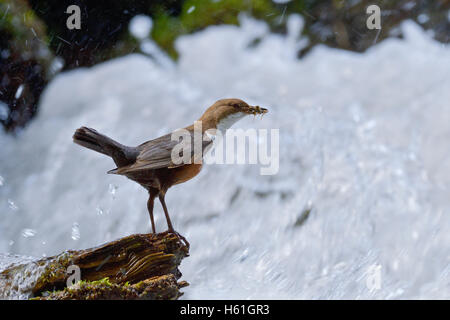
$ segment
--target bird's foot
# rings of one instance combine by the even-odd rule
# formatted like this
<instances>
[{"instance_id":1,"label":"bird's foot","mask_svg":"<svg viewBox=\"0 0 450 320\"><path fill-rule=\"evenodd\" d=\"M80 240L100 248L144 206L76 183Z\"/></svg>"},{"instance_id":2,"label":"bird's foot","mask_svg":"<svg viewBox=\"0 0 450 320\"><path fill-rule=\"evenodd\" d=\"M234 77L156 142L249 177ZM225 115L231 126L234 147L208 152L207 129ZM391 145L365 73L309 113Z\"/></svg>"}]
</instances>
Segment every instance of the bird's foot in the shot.
<instances>
[{"instance_id":1,"label":"bird's foot","mask_svg":"<svg viewBox=\"0 0 450 320\"><path fill-rule=\"evenodd\" d=\"M189 242L187 241L185 237L180 234L176 231L172 229L171 231L170 229L166 232L169 232L177 236L179 240L183 241L188 250L189 250L190 246Z\"/></svg>"}]
</instances>

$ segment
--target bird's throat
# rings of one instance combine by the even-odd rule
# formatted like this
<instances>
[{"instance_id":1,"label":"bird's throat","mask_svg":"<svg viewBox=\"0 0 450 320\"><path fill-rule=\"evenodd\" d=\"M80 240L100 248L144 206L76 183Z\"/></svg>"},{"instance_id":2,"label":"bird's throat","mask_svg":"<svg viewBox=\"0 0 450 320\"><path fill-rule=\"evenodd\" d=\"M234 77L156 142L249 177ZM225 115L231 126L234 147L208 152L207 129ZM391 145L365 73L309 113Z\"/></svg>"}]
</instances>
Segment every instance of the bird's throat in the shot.
<instances>
[{"instance_id":1,"label":"bird's throat","mask_svg":"<svg viewBox=\"0 0 450 320\"><path fill-rule=\"evenodd\" d=\"M223 133L225 133L227 129L228 129L235 123L239 120L246 116L246 113L241 112L237 112L229 115L219 120L216 126L216 128L222 132Z\"/></svg>"}]
</instances>

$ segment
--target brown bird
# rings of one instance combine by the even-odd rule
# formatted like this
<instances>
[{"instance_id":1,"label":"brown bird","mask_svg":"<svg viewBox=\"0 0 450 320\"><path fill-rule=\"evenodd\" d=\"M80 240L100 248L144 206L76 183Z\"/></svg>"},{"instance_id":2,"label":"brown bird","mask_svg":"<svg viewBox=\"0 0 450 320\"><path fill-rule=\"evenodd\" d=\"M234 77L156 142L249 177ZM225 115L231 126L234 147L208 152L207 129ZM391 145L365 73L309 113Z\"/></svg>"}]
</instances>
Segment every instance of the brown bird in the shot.
<instances>
[{"instance_id":1,"label":"brown bird","mask_svg":"<svg viewBox=\"0 0 450 320\"><path fill-rule=\"evenodd\" d=\"M160 137L143 143L135 147L125 146L91 128L81 127L74 132L73 141L80 145L109 156L114 160L118 168L108 171L108 173L123 175L143 186L150 193L147 205L150 216L153 234L156 232L153 214L154 199L158 196L164 211L168 227L168 231L173 233L185 241L189 248L189 243L179 234L173 228L164 198L167 191L171 186L185 182L196 176L200 171L202 167L201 161L193 161L195 148L190 148L191 152L189 163L173 161L172 156L172 149L180 142L172 139L173 132ZM202 127L202 137L206 130L215 129L223 132L244 116L268 113L267 109L249 105L240 99L222 99L211 105L199 119ZM202 141L201 157L213 141ZM194 138L194 124L183 128ZM178 155L182 156L182 152Z\"/></svg>"}]
</instances>

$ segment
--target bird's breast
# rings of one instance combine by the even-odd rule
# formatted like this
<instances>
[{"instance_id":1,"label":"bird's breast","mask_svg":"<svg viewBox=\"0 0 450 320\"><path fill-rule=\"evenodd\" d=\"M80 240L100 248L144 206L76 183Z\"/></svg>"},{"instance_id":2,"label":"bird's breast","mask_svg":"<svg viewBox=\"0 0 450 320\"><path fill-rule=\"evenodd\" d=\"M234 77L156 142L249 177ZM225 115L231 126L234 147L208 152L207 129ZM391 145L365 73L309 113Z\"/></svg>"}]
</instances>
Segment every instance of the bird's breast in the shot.
<instances>
[{"instance_id":1,"label":"bird's breast","mask_svg":"<svg viewBox=\"0 0 450 320\"><path fill-rule=\"evenodd\" d=\"M200 172L202 168L202 164L188 164L183 166L171 169L170 169L172 177L173 184L177 184L185 182L193 178Z\"/></svg>"}]
</instances>

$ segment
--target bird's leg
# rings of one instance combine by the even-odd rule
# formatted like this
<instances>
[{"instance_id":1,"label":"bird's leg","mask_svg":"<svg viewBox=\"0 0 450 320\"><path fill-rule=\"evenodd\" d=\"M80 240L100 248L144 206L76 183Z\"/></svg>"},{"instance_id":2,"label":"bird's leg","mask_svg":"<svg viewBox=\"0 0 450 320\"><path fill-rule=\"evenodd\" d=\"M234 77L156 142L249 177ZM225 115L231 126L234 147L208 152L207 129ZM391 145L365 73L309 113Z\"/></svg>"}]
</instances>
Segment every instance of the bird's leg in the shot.
<instances>
[{"instance_id":1,"label":"bird's leg","mask_svg":"<svg viewBox=\"0 0 450 320\"><path fill-rule=\"evenodd\" d=\"M166 218L168 226L168 231L176 235L177 237L185 242L185 244L188 248L189 250L190 245L188 241L184 237L174 230L173 225L172 225L164 198L165 194L161 192L160 194L159 192L159 199L163 208Z\"/></svg>"},{"instance_id":2,"label":"bird's leg","mask_svg":"<svg viewBox=\"0 0 450 320\"><path fill-rule=\"evenodd\" d=\"M161 192L159 195L159 199L162 205L164 211L168 226L169 231L173 232L174 230L173 226L172 225L168 211L166 206L164 198L164 194Z\"/></svg>"},{"instance_id":3,"label":"bird's leg","mask_svg":"<svg viewBox=\"0 0 450 320\"><path fill-rule=\"evenodd\" d=\"M155 233L156 233L156 231L154 219L153 213L154 205L154 200L156 196L156 194L155 193L150 191L149 194L149 198L147 203L147 207L149 212L152 228L152 232Z\"/></svg>"}]
</instances>

